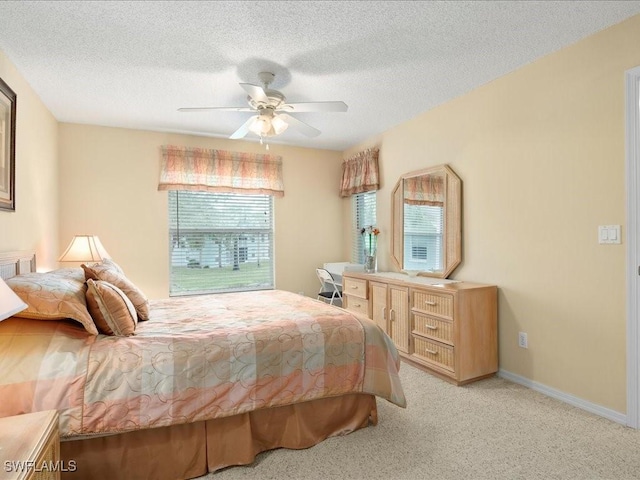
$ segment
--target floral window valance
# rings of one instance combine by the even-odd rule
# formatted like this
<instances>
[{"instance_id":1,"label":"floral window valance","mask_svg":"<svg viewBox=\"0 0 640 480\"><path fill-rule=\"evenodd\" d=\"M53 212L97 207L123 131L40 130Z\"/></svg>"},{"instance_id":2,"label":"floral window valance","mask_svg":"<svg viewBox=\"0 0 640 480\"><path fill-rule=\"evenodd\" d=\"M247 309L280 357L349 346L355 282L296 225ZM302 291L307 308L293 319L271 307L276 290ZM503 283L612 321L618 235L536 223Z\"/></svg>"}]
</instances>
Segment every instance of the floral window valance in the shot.
<instances>
[{"instance_id":1,"label":"floral window valance","mask_svg":"<svg viewBox=\"0 0 640 480\"><path fill-rule=\"evenodd\" d=\"M170 146L162 146L162 160L158 190L192 190L233 193L256 194L264 194L280 197L284 196L284 188L282 170L282 160L280 156L257 154L219 150Z\"/></svg>"},{"instance_id":2,"label":"floral window valance","mask_svg":"<svg viewBox=\"0 0 640 480\"><path fill-rule=\"evenodd\" d=\"M369 149L360 152L343 162L343 169L340 196L345 197L356 194L375 190L379 189L378 149Z\"/></svg>"},{"instance_id":3,"label":"floral window valance","mask_svg":"<svg viewBox=\"0 0 640 480\"><path fill-rule=\"evenodd\" d=\"M444 178L440 176L428 175L421 175L404 179L404 203L408 204L417 205L444 206L445 188Z\"/></svg>"}]
</instances>

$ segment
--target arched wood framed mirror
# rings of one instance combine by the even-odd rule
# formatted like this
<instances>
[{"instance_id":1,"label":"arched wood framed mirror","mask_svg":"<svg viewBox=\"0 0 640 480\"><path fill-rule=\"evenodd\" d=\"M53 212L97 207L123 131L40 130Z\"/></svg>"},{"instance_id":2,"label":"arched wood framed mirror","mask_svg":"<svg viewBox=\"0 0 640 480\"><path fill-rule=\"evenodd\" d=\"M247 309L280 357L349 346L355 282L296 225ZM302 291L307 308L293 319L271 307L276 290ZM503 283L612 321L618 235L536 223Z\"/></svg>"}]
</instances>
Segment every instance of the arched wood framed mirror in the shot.
<instances>
[{"instance_id":1,"label":"arched wood framed mirror","mask_svg":"<svg viewBox=\"0 0 640 480\"><path fill-rule=\"evenodd\" d=\"M393 262L401 271L419 271L419 275L440 278L446 278L461 262L461 205L462 181L447 164L408 173L401 176L392 192L392 220L393 234L391 240L391 254Z\"/></svg>"}]
</instances>

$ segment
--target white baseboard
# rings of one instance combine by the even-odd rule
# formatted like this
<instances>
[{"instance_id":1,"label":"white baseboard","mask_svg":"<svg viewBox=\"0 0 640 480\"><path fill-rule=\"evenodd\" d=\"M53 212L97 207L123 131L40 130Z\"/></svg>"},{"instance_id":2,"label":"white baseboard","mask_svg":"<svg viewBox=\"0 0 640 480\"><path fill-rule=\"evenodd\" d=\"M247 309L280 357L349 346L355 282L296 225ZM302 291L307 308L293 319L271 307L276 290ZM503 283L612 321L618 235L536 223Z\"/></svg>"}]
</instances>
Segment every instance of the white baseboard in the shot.
<instances>
[{"instance_id":1,"label":"white baseboard","mask_svg":"<svg viewBox=\"0 0 640 480\"><path fill-rule=\"evenodd\" d=\"M620 424L627 425L627 415L590 402L580 398L555 389L521 376L499 368L498 376L524 386L548 396L589 412L603 417Z\"/></svg>"}]
</instances>

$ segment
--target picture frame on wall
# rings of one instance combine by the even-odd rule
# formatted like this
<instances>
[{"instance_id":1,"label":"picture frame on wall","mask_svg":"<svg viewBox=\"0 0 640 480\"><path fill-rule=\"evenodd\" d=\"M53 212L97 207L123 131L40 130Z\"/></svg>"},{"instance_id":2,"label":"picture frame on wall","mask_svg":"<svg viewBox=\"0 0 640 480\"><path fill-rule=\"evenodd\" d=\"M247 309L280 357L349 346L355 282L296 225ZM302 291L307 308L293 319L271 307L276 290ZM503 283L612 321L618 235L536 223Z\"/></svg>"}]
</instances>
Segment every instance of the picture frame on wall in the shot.
<instances>
[{"instance_id":1,"label":"picture frame on wall","mask_svg":"<svg viewBox=\"0 0 640 480\"><path fill-rule=\"evenodd\" d=\"M9 211L15 211L15 150L16 128L16 102L17 98L15 93L0 77L0 210Z\"/></svg>"}]
</instances>

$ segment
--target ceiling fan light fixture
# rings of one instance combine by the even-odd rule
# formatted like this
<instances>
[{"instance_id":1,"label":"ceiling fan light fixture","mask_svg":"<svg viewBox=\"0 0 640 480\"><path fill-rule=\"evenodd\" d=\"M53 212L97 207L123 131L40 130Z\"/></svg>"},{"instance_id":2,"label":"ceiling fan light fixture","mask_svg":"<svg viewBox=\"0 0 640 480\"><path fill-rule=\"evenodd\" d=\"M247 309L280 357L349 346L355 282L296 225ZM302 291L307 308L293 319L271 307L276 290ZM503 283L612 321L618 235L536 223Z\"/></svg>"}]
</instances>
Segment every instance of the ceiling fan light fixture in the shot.
<instances>
[{"instance_id":1,"label":"ceiling fan light fixture","mask_svg":"<svg viewBox=\"0 0 640 480\"><path fill-rule=\"evenodd\" d=\"M262 135L266 135L271 131L272 127L269 118L263 117L262 117L258 120L257 125Z\"/></svg>"},{"instance_id":2,"label":"ceiling fan light fixture","mask_svg":"<svg viewBox=\"0 0 640 480\"><path fill-rule=\"evenodd\" d=\"M288 127L289 126L287 122L278 116L274 116L271 122L274 132L275 135L278 135L284 132Z\"/></svg>"},{"instance_id":3,"label":"ceiling fan light fixture","mask_svg":"<svg viewBox=\"0 0 640 480\"><path fill-rule=\"evenodd\" d=\"M279 117L279 116L267 113L261 113L256 119L249 128L251 132L263 138L275 136L283 133L288 128L288 124L284 119Z\"/></svg>"},{"instance_id":4,"label":"ceiling fan light fixture","mask_svg":"<svg viewBox=\"0 0 640 480\"><path fill-rule=\"evenodd\" d=\"M259 115L249 128L251 132L259 136L266 136L271 129L271 123L269 118L263 115Z\"/></svg>"}]
</instances>

